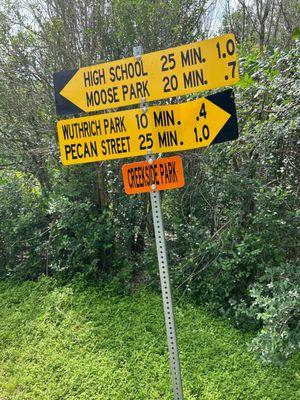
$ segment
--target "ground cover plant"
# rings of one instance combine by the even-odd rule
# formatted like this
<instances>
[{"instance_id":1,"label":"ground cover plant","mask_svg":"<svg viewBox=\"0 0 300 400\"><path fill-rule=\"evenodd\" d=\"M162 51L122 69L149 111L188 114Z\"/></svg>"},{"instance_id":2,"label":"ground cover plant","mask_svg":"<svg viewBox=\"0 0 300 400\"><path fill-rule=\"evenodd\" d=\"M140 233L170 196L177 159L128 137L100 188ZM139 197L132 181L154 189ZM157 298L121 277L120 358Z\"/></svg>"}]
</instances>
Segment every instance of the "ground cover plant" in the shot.
<instances>
[{"instance_id":1,"label":"ground cover plant","mask_svg":"<svg viewBox=\"0 0 300 400\"><path fill-rule=\"evenodd\" d=\"M169 400L173 399L170 383L169 365L162 308L161 296L142 290L127 296L118 296L109 287L103 288L87 285L77 278L77 284L61 285L53 278L43 278L36 282L27 282L20 284L0 282L0 400L62 400ZM212 315L204 309L185 304L176 308L176 312L185 397L186 400L238 400L277 400L296 399L300 396L299 356L295 355L282 367L261 365L248 350L249 334L243 334L231 327L228 322Z\"/></svg>"}]
</instances>

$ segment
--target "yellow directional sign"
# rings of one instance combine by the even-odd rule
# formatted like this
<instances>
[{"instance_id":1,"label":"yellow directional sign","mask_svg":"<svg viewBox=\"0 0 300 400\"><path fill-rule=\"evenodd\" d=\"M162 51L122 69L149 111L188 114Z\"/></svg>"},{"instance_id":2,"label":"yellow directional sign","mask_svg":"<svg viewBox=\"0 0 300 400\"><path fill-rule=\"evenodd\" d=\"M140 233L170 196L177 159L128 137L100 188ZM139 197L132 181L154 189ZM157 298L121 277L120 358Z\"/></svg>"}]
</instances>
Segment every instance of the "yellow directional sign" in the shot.
<instances>
[{"instance_id":1,"label":"yellow directional sign","mask_svg":"<svg viewBox=\"0 0 300 400\"><path fill-rule=\"evenodd\" d=\"M238 136L235 107L231 89L220 93L181 104L149 107L145 113L140 109L134 109L125 111L59 121L57 125L62 164L67 165L130 157L147 155L150 149L153 153L162 153L186 150L209 146L210 144L234 139Z\"/></svg>"},{"instance_id":2,"label":"yellow directional sign","mask_svg":"<svg viewBox=\"0 0 300 400\"><path fill-rule=\"evenodd\" d=\"M235 39L233 34L228 34L207 40L177 47L142 55L138 58L132 57L120 60L82 68L77 70L54 73L54 82L57 113L61 115L70 113L83 112L89 112L131 105L140 103L144 98L147 102L235 84L239 79Z\"/></svg>"}]
</instances>

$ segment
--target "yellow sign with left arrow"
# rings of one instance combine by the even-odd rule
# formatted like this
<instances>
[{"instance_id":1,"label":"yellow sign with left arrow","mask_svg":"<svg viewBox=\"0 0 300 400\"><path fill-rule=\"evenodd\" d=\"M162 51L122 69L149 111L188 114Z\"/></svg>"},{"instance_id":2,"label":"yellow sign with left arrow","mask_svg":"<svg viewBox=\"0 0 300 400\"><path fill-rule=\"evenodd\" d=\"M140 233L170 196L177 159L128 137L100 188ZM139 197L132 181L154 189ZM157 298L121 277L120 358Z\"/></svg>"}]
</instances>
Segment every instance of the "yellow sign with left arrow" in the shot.
<instances>
[{"instance_id":1,"label":"yellow sign with left arrow","mask_svg":"<svg viewBox=\"0 0 300 400\"><path fill-rule=\"evenodd\" d=\"M74 113L90 112L127 106L140 103L143 99L148 102L231 85L235 84L239 79L235 38L232 33L206 40L141 55L139 58L131 57L92 66L82 67L72 71L61 71L54 74L54 80L56 107L58 115Z\"/></svg>"},{"instance_id":2,"label":"yellow sign with left arrow","mask_svg":"<svg viewBox=\"0 0 300 400\"><path fill-rule=\"evenodd\" d=\"M62 164L67 165L138 156L144 156L148 154L149 150L153 153L163 153L193 149L208 146L213 143L235 139L238 135L234 101L231 89L220 93L185 103L150 107L144 112L140 109L135 109L118 112L58 121L57 125Z\"/></svg>"}]
</instances>

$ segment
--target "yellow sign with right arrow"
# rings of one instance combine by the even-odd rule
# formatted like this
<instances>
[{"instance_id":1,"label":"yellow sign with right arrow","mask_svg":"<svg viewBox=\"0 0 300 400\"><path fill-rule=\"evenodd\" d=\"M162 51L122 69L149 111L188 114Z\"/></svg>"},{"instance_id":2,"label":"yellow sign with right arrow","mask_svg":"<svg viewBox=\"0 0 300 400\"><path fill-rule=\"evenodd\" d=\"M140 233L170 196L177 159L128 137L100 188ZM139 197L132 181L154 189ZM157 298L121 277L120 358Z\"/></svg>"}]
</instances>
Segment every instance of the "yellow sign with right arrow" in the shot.
<instances>
[{"instance_id":1,"label":"yellow sign with right arrow","mask_svg":"<svg viewBox=\"0 0 300 400\"><path fill-rule=\"evenodd\" d=\"M135 109L118 112L85 117L59 121L57 125L62 164L67 165L84 163L121 158L147 155L150 151L154 153L164 153L194 149L208 146L213 143L236 139L238 135L235 107L231 89L220 93L185 103L150 107L145 113L140 109Z\"/></svg>"},{"instance_id":2,"label":"yellow sign with right arrow","mask_svg":"<svg viewBox=\"0 0 300 400\"><path fill-rule=\"evenodd\" d=\"M143 99L148 102L235 84L239 79L235 38L231 33L219 37L142 55L138 58L134 57L81 68L71 71L62 71L54 74L54 80L56 108L59 115L117 108L140 103Z\"/></svg>"}]
</instances>

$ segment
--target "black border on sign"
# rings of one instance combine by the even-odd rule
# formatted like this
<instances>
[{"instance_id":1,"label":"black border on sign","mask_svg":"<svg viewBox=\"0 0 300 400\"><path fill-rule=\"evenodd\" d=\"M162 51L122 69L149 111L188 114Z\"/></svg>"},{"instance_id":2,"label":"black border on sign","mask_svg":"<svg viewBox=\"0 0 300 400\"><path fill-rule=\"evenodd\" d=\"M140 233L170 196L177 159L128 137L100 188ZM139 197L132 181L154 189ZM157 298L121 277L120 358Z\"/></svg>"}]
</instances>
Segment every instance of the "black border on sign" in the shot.
<instances>
[{"instance_id":1,"label":"black border on sign","mask_svg":"<svg viewBox=\"0 0 300 400\"><path fill-rule=\"evenodd\" d=\"M207 96L206 98L230 114L231 116L224 126L215 138L211 144L212 145L220 143L237 139L239 136L237 118L236 109L234 99L234 93L232 89L227 89L227 90L211 95Z\"/></svg>"},{"instance_id":2,"label":"black border on sign","mask_svg":"<svg viewBox=\"0 0 300 400\"><path fill-rule=\"evenodd\" d=\"M64 97L60 95L60 92L67 84L76 73L79 70L77 69L72 70L57 72L53 74L53 78L55 94L56 112L58 115L73 114L81 113L84 111L78 107Z\"/></svg>"}]
</instances>

